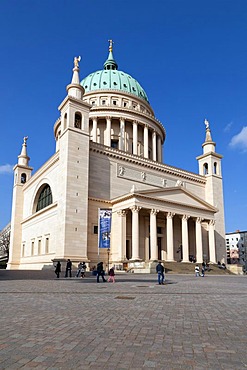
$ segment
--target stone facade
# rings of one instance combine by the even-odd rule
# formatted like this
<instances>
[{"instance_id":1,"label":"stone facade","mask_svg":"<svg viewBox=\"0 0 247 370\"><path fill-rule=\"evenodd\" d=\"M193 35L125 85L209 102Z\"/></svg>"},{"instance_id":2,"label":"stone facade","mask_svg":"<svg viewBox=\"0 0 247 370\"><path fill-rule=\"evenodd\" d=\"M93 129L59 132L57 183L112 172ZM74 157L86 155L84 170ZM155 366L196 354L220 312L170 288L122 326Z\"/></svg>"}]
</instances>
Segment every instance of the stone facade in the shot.
<instances>
[{"instance_id":1,"label":"stone facade","mask_svg":"<svg viewBox=\"0 0 247 370\"><path fill-rule=\"evenodd\" d=\"M74 65L72 81L67 87L67 95L59 107L60 115L54 126L54 132L56 143L56 152L32 177L25 137L20 157L14 171L15 180L13 192L9 269L41 269L51 267L55 261L59 260L64 264L69 257L75 265L80 261L86 261L88 268L96 265L99 259L120 269L126 269L136 266L142 271L153 271L154 262L158 260L188 262L192 256L200 263L204 260L208 262L225 261L225 240L223 193L221 167L222 156L215 152L215 144L212 140L209 126L207 123L205 141L202 146L204 152L197 158L199 165L199 175L163 163L163 146L166 136L165 128L155 117L150 104L143 98L124 90L100 89L85 92L84 87L80 84L78 58ZM110 251L98 249L98 209L108 209L112 210L111 245ZM105 62L105 68L118 68L110 59L112 63Z\"/></svg>"}]
</instances>

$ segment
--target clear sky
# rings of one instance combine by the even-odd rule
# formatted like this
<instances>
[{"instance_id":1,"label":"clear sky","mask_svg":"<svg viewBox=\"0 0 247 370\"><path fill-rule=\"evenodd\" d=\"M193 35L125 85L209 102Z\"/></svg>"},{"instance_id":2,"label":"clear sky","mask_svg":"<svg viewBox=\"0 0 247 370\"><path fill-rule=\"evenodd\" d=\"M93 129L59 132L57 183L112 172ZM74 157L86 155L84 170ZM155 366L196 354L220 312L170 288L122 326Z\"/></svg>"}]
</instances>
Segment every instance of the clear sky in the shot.
<instances>
[{"instance_id":1,"label":"clear sky","mask_svg":"<svg viewBox=\"0 0 247 370\"><path fill-rule=\"evenodd\" d=\"M216 151L224 156L222 162L224 190L226 231L247 230L246 164L247 158L247 0L233 0L100 0L87 1L77 0L1 0L0 5L0 67L1 144L0 149L0 230L10 221L13 179L13 167L17 162L24 136L28 136L28 153L34 172L55 152L53 126L59 115L57 108L66 94L66 86L71 80L74 56L81 55L80 70L81 79L102 67L108 55L108 39L114 39L114 56L120 69L136 78L145 90L157 117L164 125L167 135L164 147L164 163L198 173L197 155L202 154L202 144L205 138L204 118L209 120L213 139L216 143Z\"/></svg>"}]
</instances>

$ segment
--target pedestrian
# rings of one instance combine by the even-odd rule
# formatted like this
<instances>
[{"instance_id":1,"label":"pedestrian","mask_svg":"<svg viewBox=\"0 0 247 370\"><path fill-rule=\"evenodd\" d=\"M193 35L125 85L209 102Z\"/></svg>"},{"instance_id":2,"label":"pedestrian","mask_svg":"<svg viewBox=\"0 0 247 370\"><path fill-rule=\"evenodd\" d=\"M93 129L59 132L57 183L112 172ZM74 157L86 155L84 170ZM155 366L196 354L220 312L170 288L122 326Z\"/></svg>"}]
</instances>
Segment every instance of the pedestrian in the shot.
<instances>
[{"instance_id":1,"label":"pedestrian","mask_svg":"<svg viewBox=\"0 0 247 370\"><path fill-rule=\"evenodd\" d=\"M71 263L70 259L68 259L66 265L66 270L65 277L67 278L69 274L69 277L72 277L72 261Z\"/></svg>"},{"instance_id":2,"label":"pedestrian","mask_svg":"<svg viewBox=\"0 0 247 370\"><path fill-rule=\"evenodd\" d=\"M205 264L203 265L202 263L201 274L200 276L203 277L205 276Z\"/></svg>"},{"instance_id":3,"label":"pedestrian","mask_svg":"<svg viewBox=\"0 0 247 370\"><path fill-rule=\"evenodd\" d=\"M60 261L58 261L55 268L55 273L57 277L58 278L59 278L61 271L61 265Z\"/></svg>"},{"instance_id":4,"label":"pedestrian","mask_svg":"<svg viewBox=\"0 0 247 370\"><path fill-rule=\"evenodd\" d=\"M199 264L196 264L195 269L195 276L198 277L200 276L200 269L198 265Z\"/></svg>"},{"instance_id":5,"label":"pedestrian","mask_svg":"<svg viewBox=\"0 0 247 370\"><path fill-rule=\"evenodd\" d=\"M111 282L115 283L115 274L114 267L112 267L109 271L109 275L108 282L113 281Z\"/></svg>"},{"instance_id":6,"label":"pedestrian","mask_svg":"<svg viewBox=\"0 0 247 370\"><path fill-rule=\"evenodd\" d=\"M77 267L77 271L76 276L78 278L80 276L82 268L82 262L79 262Z\"/></svg>"},{"instance_id":7,"label":"pedestrian","mask_svg":"<svg viewBox=\"0 0 247 370\"><path fill-rule=\"evenodd\" d=\"M158 275L158 284L160 285L164 285L164 278L165 280L164 272L164 268L162 264L160 263L162 262L159 262L156 267L156 271Z\"/></svg>"},{"instance_id":8,"label":"pedestrian","mask_svg":"<svg viewBox=\"0 0 247 370\"><path fill-rule=\"evenodd\" d=\"M101 275L103 282L106 282L106 278L105 280L104 275L105 273L103 267L103 262L99 262L97 265L97 283L99 283L99 278Z\"/></svg>"},{"instance_id":9,"label":"pedestrian","mask_svg":"<svg viewBox=\"0 0 247 370\"><path fill-rule=\"evenodd\" d=\"M85 276L86 269L86 265L84 261L82 262L81 271L81 278L84 278Z\"/></svg>"}]
</instances>

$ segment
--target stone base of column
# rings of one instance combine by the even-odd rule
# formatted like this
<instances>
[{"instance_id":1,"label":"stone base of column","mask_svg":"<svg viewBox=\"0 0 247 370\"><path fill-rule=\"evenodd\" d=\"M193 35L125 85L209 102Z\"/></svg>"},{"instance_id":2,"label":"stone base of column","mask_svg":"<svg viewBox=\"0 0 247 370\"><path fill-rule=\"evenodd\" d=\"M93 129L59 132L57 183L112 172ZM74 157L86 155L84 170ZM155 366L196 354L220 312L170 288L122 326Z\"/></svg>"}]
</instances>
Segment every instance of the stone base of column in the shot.
<instances>
[{"instance_id":1,"label":"stone base of column","mask_svg":"<svg viewBox=\"0 0 247 370\"><path fill-rule=\"evenodd\" d=\"M182 260L181 263L192 263L188 260Z\"/></svg>"},{"instance_id":2,"label":"stone base of column","mask_svg":"<svg viewBox=\"0 0 247 370\"><path fill-rule=\"evenodd\" d=\"M165 263L166 262L178 262L173 259L166 259Z\"/></svg>"},{"instance_id":3,"label":"stone base of column","mask_svg":"<svg viewBox=\"0 0 247 370\"><path fill-rule=\"evenodd\" d=\"M131 262L140 262L143 260L138 257L136 258L132 258L128 261Z\"/></svg>"}]
</instances>

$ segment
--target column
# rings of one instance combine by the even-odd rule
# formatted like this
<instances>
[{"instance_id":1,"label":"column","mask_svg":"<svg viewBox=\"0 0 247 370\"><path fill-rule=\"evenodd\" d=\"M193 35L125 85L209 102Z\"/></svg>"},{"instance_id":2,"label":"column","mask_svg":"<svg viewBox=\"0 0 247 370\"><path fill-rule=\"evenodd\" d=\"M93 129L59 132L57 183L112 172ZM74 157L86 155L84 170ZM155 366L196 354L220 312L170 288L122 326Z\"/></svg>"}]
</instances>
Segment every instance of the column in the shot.
<instances>
[{"instance_id":1,"label":"column","mask_svg":"<svg viewBox=\"0 0 247 370\"><path fill-rule=\"evenodd\" d=\"M148 125L145 125L144 128L144 158L148 158L149 157L148 154Z\"/></svg>"},{"instance_id":2,"label":"column","mask_svg":"<svg viewBox=\"0 0 247 370\"><path fill-rule=\"evenodd\" d=\"M106 117L106 140L105 145L111 147L111 117Z\"/></svg>"},{"instance_id":3,"label":"column","mask_svg":"<svg viewBox=\"0 0 247 370\"><path fill-rule=\"evenodd\" d=\"M167 261L174 261L174 250L173 233L173 218L175 214L176 213L168 212L167 215Z\"/></svg>"},{"instance_id":4,"label":"column","mask_svg":"<svg viewBox=\"0 0 247 370\"><path fill-rule=\"evenodd\" d=\"M119 210L117 212L119 219L119 244L120 246L118 252L119 257L120 261L126 260L126 211L124 210Z\"/></svg>"},{"instance_id":5,"label":"column","mask_svg":"<svg viewBox=\"0 0 247 370\"><path fill-rule=\"evenodd\" d=\"M157 152L156 137L156 132L155 129L152 133L152 157L155 162L157 159L156 150Z\"/></svg>"},{"instance_id":6,"label":"column","mask_svg":"<svg viewBox=\"0 0 247 370\"><path fill-rule=\"evenodd\" d=\"M125 120L124 118L120 118L120 127L119 148L121 150L125 150Z\"/></svg>"},{"instance_id":7,"label":"column","mask_svg":"<svg viewBox=\"0 0 247 370\"><path fill-rule=\"evenodd\" d=\"M145 223L145 259L146 261L150 260L149 243L149 233L150 219L149 217L145 217L144 221Z\"/></svg>"},{"instance_id":8,"label":"column","mask_svg":"<svg viewBox=\"0 0 247 370\"><path fill-rule=\"evenodd\" d=\"M159 211L160 210L152 209L150 212L150 238L151 256L150 260L158 260L158 253L157 236L157 221L156 216Z\"/></svg>"},{"instance_id":9,"label":"column","mask_svg":"<svg viewBox=\"0 0 247 370\"><path fill-rule=\"evenodd\" d=\"M215 222L214 220L210 220L209 223L209 261L213 263L216 263L216 257L215 240L215 232L214 228L215 226Z\"/></svg>"},{"instance_id":10,"label":"column","mask_svg":"<svg viewBox=\"0 0 247 370\"><path fill-rule=\"evenodd\" d=\"M157 137L158 154L158 162L162 163L162 147L161 138L159 134Z\"/></svg>"},{"instance_id":11,"label":"column","mask_svg":"<svg viewBox=\"0 0 247 370\"><path fill-rule=\"evenodd\" d=\"M132 212L132 258L130 259L135 260L141 259L139 257L139 212L141 208L142 207L135 206L130 207L130 208Z\"/></svg>"},{"instance_id":12,"label":"column","mask_svg":"<svg viewBox=\"0 0 247 370\"><path fill-rule=\"evenodd\" d=\"M93 117L93 125L92 138L93 142L97 142L97 117Z\"/></svg>"},{"instance_id":13,"label":"column","mask_svg":"<svg viewBox=\"0 0 247 370\"><path fill-rule=\"evenodd\" d=\"M202 263L203 261L203 256L202 239L202 234L201 223L203 219L199 217L196 220L196 262L198 263Z\"/></svg>"},{"instance_id":14,"label":"column","mask_svg":"<svg viewBox=\"0 0 247 370\"><path fill-rule=\"evenodd\" d=\"M138 154L137 150L138 136L138 125L137 121L133 121L133 154L136 155Z\"/></svg>"},{"instance_id":15,"label":"column","mask_svg":"<svg viewBox=\"0 0 247 370\"><path fill-rule=\"evenodd\" d=\"M189 262L189 249L188 232L188 218L191 217L187 215L183 215L182 220L182 254L183 258L182 262Z\"/></svg>"}]
</instances>

